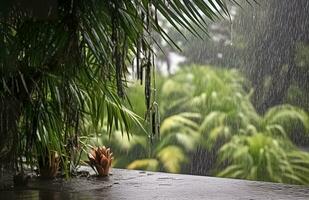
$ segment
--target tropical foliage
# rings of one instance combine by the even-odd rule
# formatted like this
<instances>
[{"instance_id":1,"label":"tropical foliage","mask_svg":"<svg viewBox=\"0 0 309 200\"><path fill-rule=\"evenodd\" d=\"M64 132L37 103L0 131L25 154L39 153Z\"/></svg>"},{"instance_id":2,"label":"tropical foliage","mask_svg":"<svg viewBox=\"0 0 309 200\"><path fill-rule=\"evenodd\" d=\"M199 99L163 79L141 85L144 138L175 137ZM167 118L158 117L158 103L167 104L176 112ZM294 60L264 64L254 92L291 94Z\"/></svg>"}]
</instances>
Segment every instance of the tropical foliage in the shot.
<instances>
[{"instance_id":1,"label":"tropical foliage","mask_svg":"<svg viewBox=\"0 0 309 200\"><path fill-rule=\"evenodd\" d=\"M153 53L152 48L155 41L152 36L153 31L157 33L168 43L173 46L173 42L159 24L158 15L162 16L177 30L182 27L197 35L194 25L206 32L208 27L203 21L203 15L213 20L224 14L228 14L225 2L221 0L211 1L198 0L186 2L182 1L148 0L138 1L117 0L101 1L97 0L85 1L76 0L72 1L58 0L60 1L49 1L44 8L40 2L25 5L21 2L7 1L1 2L0 19L0 35L1 39L0 64L0 112L1 116L0 145L0 157L1 163L12 163L17 170L22 170L24 161L32 166L36 165L38 160L50 157L56 151L61 159L61 168L68 172L73 168L81 148L79 141L80 136L87 134L84 128L84 121L90 119L93 126L106 123L109 131L114 127L124 130L129 130L132 121L137 123L136 116L125 107L122 99L125 95L126 78L131 67L134 71L137 78L145 83L145 94L146 108L150 110L152 99L151 89L152 85L151 76L153 68Z\"/></svg>"},{"instance_id":2,"label":"tropical foliage","mask_svg":"<svg viewBox=\"0 0 309 200\"><path fill-rule=\"evenodd\" d=\"M195 163L202 162L203 158L211 160L218 160L213 165L201 167L210 168L206 175L216 175L224 177L228 177L299 184L309 184L308 180L300 174L308 174L308 153L302 151L294 144L298 144L298 140L308 140L309 126L308 114L301 109L290 105L282 105L271 108L263 115L259 115L255 110L250 100L251 92L249 84L237 70L231 70L200 66L190 66L182 69L170 77L157 76L157 86L160 92L157 97L157 101L160 106L161 121L160 134L152 138L145 135L136 127L131 131L135 133L129 140L121 135L121 131L111 135L110 141L107 137L99 141L105 144L111 143L117 152L115 166L120 167L126 167L130 169L160 170L170 172L176 172L191 173L185 168ZM142 116L145 106L141 104L143 88L138 85L132 85L129 89L129 95L133 109ZM200 149L204 149L203 154L195 154Z\"/></svg>"},{"instance_id":3,"label":"tropical foliage","mask_svg":"<svg viewBox=\"0 0 309 200\"><path fill-rule=\"evenodd\" d=\"M308 174L309 176L309 153L301 152L288 141L269 136L262 133L257 133L250 136L235 136L226 144L220 149L220 158L222 162L228 161L228 166L217 175L219 176L264 181L281 182L286 183L305 184L309 184Z\"/></svg>"},{"instance_id":4,"label":"tropical foliage","mask_svg":"<svg viewBox=\"0 0 309 200\"><path fill-rule=\"evenodd\" d=\"M251 90L251 84L237 70L195 66L185 67L169 78L156 73L154 67L155 46L164 43L179 49L169 31L162 27L159 19L163 20L185 38L184 29L196 37L203 37L207 32L208 23L222 17L234 17L229 15L227 5L224 0L167 1L163 0L153 1L149 0L69 1L59 0L57 4L48 4L50 13L41 15L36 6L26 6L5 1L5 9L0 9L0 35L1 39L0 65L0 164L12 164L15 170L23 172L23 166L38 167L42 176L53 177L57 175L59 168L68 175L74 171L80 159L86 157L85 150L93 148L89 156L91 165L102 175L107 175L112 159L114 166L136 169L158 170L176 173L180 172L189 173L187 166L195 167L196 161L203 165L200 158L218 161L206 167L208 174L228 177L299 184L309 184L309 154L298 147L309 141L309 118L307 112L297 107L282 103L289 85L282 87L273 87L275 93L269 95L270 102L261 102L261 112L257 112L251 102L253 92L260 92L259 87L265 85L256 83L268 66L267 60L276 63L270 75L283 73L284 80L290 83L294 82L299 90L301 83L285 75L298 66L304 80L308 74L306 70L307 62L306 55L307 47L301 43L297 48L289 41L288 51L281 51L280 56L273 56L276 60L268 59L270 55L265 55L254 61L257 66L263 65L263 71L256 76L253 82L255 90ZM275 14L272 23L277 24L281 16L287 17L285 10L294 4L286 4ZM272 31L272 37L267 38L256 48L263 49L273 37L277 37L276 31ZM93 147L105 145L111 147L116 158L112 158L109 149ZM287 23L284 37L288 38L292 26ZM282 49L279 43L273 43L274 53ZM130 77L136 77L145 87L131 81ZM309 5L306 0L298 4L305 9ZM287 102L294 102L296 95L289 95ZM295 53L295 61L284 60ZM303 32L301 27L297 27L296 36ZM275 86L282 82L272 79ZM293 19L297 19L297 12L293 12ZM301 42L309 39L305 35ZM302 18L308 16L302 11ZM238 3L233 0L228 5ZM268 76L263 76L264 83ZM279 1L273 0L275 6Z\"/></svg>"}]
</instances>

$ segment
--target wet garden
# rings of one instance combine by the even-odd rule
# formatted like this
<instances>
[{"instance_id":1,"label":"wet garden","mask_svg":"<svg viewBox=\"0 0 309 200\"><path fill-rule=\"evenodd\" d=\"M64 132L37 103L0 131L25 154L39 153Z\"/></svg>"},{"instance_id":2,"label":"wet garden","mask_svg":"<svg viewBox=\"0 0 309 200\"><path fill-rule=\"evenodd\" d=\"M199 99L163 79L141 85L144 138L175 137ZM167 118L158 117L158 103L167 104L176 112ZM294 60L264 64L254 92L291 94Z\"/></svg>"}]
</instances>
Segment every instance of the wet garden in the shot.
<instances>
[{"instance_id":1,"label":"wet garden","mask_svg":"<svg viewBox=\"0 0 309 200\"><path fill-rule=\"evenodd\" d=\"M305 0L232 0L197 0L193 1L177 0L170 1L160 0L111 0L105 1L57 0L47 1L43 4L38 0L27 2L23 0L6 1L0 3L0 126L0 199L309 199L309 15L309 1Z\"/></svg>"}]
</instances>

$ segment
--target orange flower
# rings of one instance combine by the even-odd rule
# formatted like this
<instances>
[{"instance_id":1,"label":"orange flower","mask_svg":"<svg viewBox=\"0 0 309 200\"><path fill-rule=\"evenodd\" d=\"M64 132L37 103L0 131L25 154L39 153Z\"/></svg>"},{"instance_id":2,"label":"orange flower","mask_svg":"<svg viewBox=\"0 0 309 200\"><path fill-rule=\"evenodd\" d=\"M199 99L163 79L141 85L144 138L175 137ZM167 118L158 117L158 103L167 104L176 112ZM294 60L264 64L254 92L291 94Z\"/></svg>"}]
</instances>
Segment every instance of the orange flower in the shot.
<instances>
[{"instance_id":1,"label":"orange flower","mask_svg":"<svg viewBox=\"0 0 309 200\"><path fill-rule=\"evenodd\" d=\"M112 154L110 150L110 148L106 148L105 146L101 147L97 147L93 148L92 149L89 154L88 152L88 157L89 161L86 162L97 172L99 176L108 176L111 165L113 159Z\"/></svg>"}]
</instances>

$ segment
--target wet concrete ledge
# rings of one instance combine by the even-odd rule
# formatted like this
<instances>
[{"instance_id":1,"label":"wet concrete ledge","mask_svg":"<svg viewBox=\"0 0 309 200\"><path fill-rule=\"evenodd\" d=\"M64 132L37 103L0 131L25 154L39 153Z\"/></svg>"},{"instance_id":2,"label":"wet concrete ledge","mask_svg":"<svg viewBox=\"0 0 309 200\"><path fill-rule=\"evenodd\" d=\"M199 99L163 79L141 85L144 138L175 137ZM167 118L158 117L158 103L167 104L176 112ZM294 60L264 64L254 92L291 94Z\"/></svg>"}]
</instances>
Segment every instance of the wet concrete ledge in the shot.
<instances>
[{"instance_id":1,"label":"wet concrete ledge","mask_svg":"<svg viewBox=\"0 0 309 200\"><path fill-rule=\"evenodd\" d=\"M210 177L172 174L165 173L149 172L133 170L113 169L111 176L105 178L89 177L74 178L69 180L58 179L54 180L44 180L32 179L26 187L15 188L0 191L0 200L9 199L50 199L54 200L63 199L101 199L112 200L130 199L134 200L157 199L197 200L202 199L219 200L230 200L234 199L241 200L254 200L279 199L284 200L309 199L309 187L269 183Z\"/></svg>"}]
</instances>

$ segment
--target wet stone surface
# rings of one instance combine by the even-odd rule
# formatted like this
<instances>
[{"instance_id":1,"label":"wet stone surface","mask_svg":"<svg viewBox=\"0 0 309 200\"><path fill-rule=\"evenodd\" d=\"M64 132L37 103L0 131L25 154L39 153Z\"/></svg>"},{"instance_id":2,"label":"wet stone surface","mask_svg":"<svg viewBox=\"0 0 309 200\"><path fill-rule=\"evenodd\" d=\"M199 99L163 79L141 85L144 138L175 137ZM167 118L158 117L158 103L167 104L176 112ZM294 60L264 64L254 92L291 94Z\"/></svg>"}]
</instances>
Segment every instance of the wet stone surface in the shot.
<instances>
[{"instance_id":1,"label":"wet stone surface","mask_svg":"<svg viewBox=\"0 0 309 200\"><path fill-rule=\"evenodd\" d=\"M59 179L51 180L47 180L31 179L28 183L26 187L20 187L0 190L0 199L50 199L54 200L59 199L104 199L108 200L115 199L119 200L124 199L140 200L151 199L166 199L189 200L207 199L214 200L229 200L233 199L242 200L251 200L280 199L284 200L309 199L309 187L257 182L240 180L184 175L148 172L131 170L113 169L111 176L103 178L92 177L81 177L68 180Z\"/></svg>"}]
</instances>

